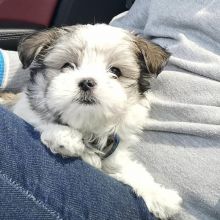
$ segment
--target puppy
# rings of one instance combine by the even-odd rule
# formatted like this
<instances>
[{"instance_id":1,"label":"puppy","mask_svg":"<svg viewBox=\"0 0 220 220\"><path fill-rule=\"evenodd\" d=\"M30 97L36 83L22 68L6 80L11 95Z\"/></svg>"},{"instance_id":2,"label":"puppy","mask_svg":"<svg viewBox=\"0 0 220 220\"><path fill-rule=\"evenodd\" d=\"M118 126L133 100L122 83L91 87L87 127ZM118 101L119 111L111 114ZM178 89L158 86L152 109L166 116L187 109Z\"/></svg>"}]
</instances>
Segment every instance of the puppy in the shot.
<instances>
[{"instance_id":1,"label":"puppy","mask_svg":"<svg viewBox=\"0 0 220 220\"><path fill-rule=\"evenodd\" d=\"M30 68L30 79L19 100L14 107L14 112L35 127L41 134L41 141L54 153L58 153L67 157L81 157L84 161L101 170L120 181L132 187L138 196L142 196L149 210L157 217L163 219L171 217L180 210L181 199L176 191L166 189L155 182L148 171L132 157L131 150L135 145L146 121L148 109L148 105L145 93L150 87L150 80L161 72L169 57L169 53L160 47L128 32L121 29L102 24L95 25L81 25L59 28L54 28L36 33L23 39L18 48L19 56L24 68Z\"/></svg>"}]
</instances>

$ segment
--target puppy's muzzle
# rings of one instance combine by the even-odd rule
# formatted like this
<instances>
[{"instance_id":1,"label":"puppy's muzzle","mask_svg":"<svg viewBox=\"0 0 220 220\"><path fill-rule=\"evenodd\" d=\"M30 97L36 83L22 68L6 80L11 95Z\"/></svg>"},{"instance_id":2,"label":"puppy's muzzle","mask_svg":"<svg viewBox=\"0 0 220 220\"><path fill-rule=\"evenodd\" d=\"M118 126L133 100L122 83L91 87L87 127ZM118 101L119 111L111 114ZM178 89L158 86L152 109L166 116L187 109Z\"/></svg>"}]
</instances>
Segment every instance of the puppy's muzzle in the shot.
<instances>
[{"instance_id":1,"label":"puppy's muzzle","mask_svg":"<svg viewBox=\"0 0 220 220\"><path fill-rule=\"evenodd\" d=\"M92 104L97 104L98 101L94 95L93 89L94 90L97 84L95 80L92 78L83 78L78 84L79 89L80 87L80 97L78 98L78 102L81 104L91 105Z\"/></svg>"},{"instance_id":2,"label":"puppy's muzzle","mask_svg":"<svg viewBox=\"0 0 220 220\"><path fill-rule=\"evenodd\" d=\"M95 80L91 78L86 78L88 79L84 79L80 81L78 85L81 90L85 92L90 91L93 89L94 89L94 88L96 85L97 84Z\"/></svg>"}]
</instances>

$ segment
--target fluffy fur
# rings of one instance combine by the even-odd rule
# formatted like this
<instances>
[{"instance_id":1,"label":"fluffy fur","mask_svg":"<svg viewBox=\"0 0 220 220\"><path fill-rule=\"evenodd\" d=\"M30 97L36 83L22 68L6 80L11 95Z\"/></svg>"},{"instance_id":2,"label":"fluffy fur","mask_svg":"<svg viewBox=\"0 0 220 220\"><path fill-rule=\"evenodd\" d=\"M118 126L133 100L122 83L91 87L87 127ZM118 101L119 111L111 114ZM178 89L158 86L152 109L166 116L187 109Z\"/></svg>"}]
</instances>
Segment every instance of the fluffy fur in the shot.
<instances>
[{"instance_id":1,"label":"fluffy fur","mask_svg":"<svg viewBox=\"0 0 220 220\"><path fill-rule=\"evenodd\" d=\"M138 195L142 196L148 207L158 218L165 219L177 213L180 208L181 199L176 191L169 190L157 184L145 168L132 157L131 149L136 143L146 121L148 105L145 93L150 87L150 79L160 73L167 61L169 54L162 48L130 33L120 29L100 24L98 25L81 25L62 28L55 28L36 33L22 40L19 47L19 55L24 67L29 67L31 77L25 90L14 108L15 113L33 125L41 134L41 140L52 152L67 156L80 157L85 161L120 181L131 186ZM120 144L114 153L104 160L91 148L87 145L96 142L96 150L101 152L106 145L109 136L116 133L120 138Z\"/></svg>"}]
</instances>

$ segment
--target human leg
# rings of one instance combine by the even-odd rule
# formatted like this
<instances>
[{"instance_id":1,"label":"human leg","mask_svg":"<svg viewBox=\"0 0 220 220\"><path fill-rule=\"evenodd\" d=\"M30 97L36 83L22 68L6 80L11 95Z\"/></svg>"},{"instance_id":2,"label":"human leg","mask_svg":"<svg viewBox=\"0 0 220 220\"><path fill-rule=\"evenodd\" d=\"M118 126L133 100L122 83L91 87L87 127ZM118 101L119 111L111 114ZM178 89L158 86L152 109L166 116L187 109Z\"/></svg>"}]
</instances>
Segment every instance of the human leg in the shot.
<instances>
[{"instance_id":1,"label":"human leg","mask_svg":"<svg viewBox=\"0 0 220 220\"><path fill-rule=\"evenodd\" d=\"M130 187L126 186L107 176L103 173L86 164L78 158L64 159L58 155L54 155L41 144L38 132L34 131L33 127L23 121L5 110L0 109L0 116L1 120L0 127L0 194L1 199L0 214L1 218L6 216L9 219L14 219L16 215L25 219L32 217L32 219L134 219L154 219L145 206L143 200L135 196ZM16 210L20 210L19 214Z\"/></svg>"}]
</instances>

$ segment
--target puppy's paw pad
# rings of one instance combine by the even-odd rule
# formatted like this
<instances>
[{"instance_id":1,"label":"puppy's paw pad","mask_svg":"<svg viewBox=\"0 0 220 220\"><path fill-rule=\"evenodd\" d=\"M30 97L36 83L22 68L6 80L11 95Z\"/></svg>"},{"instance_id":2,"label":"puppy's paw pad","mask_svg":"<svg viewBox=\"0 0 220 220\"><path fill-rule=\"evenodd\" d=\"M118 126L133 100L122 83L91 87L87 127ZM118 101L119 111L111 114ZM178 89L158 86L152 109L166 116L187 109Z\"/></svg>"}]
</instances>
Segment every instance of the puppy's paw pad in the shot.
<instances>
[{"instance_id":1,"label":"puppy's paw pad","mask_svg":"<svg viewBox=\"0 0 220 220\"><path fill-rule=\"evenodd\" d=\"M150 199L148 198L145 199L148 209L149 207L150 212L151 212L158 218L163 219L167 219L173 216L179 212L180 212L181 208L182 199L177 192L173 190L169 190L164 188L162 188L156 192Z\"/></svg>"}]
</instances>

